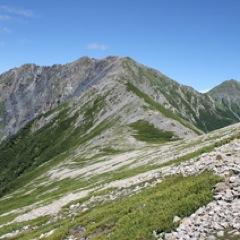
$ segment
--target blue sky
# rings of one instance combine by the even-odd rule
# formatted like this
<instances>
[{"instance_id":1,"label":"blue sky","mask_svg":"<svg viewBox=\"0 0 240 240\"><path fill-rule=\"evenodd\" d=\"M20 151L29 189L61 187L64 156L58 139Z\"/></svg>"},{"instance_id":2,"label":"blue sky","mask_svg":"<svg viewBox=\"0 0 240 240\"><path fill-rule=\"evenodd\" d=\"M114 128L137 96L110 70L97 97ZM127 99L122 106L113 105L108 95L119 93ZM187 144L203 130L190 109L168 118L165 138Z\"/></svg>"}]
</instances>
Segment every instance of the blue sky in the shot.
<instances>
[{"instance_id":1,"label":"blue sky","mask_svg":"<svg viewBox=\"0 0 240 240\"><path fill-rule=\"evenodd\" d=\"M43 0L39 1L33 0L0 0L0 72L2 72L25 63L34 63L45 65L70 62L83 56L100 57L111 55L129 56L144 64L155 68L181 83L192 86L199 90L206 90L223 81L231 78L240 79L240 0L234 0L120 0L89 0L85 1L71 0Z\"/></svg>"}]
</instances>

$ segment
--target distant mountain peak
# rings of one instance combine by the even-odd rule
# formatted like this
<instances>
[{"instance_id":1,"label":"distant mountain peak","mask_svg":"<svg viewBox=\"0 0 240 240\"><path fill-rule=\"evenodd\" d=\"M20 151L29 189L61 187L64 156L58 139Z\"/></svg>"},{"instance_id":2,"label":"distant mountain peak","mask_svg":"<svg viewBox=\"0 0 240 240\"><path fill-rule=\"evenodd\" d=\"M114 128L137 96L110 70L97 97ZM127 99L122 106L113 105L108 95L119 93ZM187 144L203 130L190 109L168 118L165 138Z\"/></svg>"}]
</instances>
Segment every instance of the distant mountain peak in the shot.
<instances>
[{"instance_id":1,"label":"distant mountain peak","mask_svg":"<svg viewBox=\"0 0 240 240\"><path fill-rule=\"evenodd\" d=\"M224 94L225 95L229 95L230 98L233 95L238 95L240 92L240 81L233 79L229 79L231 80L227 80L218 85L208 92L213 95L220 95Z\"/></svg>"},{"instance_id":2,"label":"distant mountain peak","mask_svg":"<svg viewBox=\"0 0 240 240\"><path fill-rule=\"evenodd\" d=\"M239 86L240 85L240 81L235 79L230 79L225 81L221 84L219 85L222 85L232 87Z\"/></svg>"}]
</instances>

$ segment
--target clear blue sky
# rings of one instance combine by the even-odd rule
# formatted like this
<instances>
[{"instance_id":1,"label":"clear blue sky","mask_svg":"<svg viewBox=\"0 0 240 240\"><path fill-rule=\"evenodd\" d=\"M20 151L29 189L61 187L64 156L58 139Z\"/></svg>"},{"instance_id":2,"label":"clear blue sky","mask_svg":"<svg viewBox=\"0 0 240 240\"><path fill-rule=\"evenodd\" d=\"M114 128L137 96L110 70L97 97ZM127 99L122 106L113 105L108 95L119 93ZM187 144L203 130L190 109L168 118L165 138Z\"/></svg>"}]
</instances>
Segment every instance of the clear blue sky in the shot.
<instances>
[{"instance_id":1,"label":"clear blue sky","mask_svg":"<svg viewBox=\"0 0 240 240\"><path fill-rule=\"evenodd\" d=\"M93 57L100 57L111 55L129 56L144 64L156 68L181 83L192 86L199 90L205 90L227 79L233 78L240 79L240 0L234 0L114 0L89 0L85 1L71 0L43 0L39 1L33 0L0 0L0 73L12 68L28 62L44 65L69 62L85 55Z\"/></svg>"}]
</instances>

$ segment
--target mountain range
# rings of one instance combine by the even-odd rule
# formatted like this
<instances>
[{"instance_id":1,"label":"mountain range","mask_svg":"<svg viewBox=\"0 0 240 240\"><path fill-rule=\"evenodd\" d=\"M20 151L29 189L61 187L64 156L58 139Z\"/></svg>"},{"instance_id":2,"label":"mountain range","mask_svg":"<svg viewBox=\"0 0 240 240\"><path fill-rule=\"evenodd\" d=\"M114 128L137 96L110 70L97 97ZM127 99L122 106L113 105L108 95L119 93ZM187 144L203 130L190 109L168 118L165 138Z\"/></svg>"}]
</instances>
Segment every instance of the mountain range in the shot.
<instances>
[{"instance_id":1,"label":"mountain range","mask_svg":"<svg viewBox=\"0 0 240 240\"><path fill-rule=\"evenodd\" d=\"M186 121L202 131L207 132L239 121L239 101L240 83L235 80L226 81L209 91L208 93L202 94L190 87L179 84L158 71L144 66L127 57L109 57L99 60L83 57L78 60L69 64L61 65L54 65L50 67L42 67L31 64L27 64L4 73L0 77L1 134L2 138L15 134L30 121L45 112L52 110L63 103L89 95L100 95L104 98L111 96L116 99L114 105L108 102L108 106L116 109L116 105L124 106L124 99L131 109L131 104L136 101L141 101L141 106L150 105L144 98L145 96L155 103L173 114L184 122ZM123 96L131 97L125 100ZM144 109L145 114L150 109ZM132 103L127 101L132 98ZM134 111L141 111L134 108Z\"/></svg>"},{"instance_id":2,"label":"mountain range","mask_svg":"<svg viewBox=\"0 0 240 240\"><path fill-rule=\"evenodd\" d=\"M27 64L10 70L0 75L0 204L0 235L7 239L106 239L100 234L107 234L111 226L95 226L94 231L86 224L76 233L65 228L62 236L72 235L77 238L65 238L55 235L58 224L65 226L83 208L81 200L75 207L76 200L86 197L97 191L114 190L113 197L131 195L132 184L140 189L142 185L137 186L137 181L151 185L155 177L149 173L171 163L186 161L211 151L238 138L240 130L238 123L240 119L240 83L236 80L227 80L206 93L201 93L188 86L182 85L156 70L145 66L128 57L119 57L112 56L102 59L96 59L85 57L68 64L48 66L38 66L34 64ZM135 179L133 176L144 173L149 174L144 181ZM48 215L57 217L54 221L48 219ZM68 214L62 209L69 204ZM214 183L213 176L207 175L205 179L210 178ZM95 197L92 206L97 206ZM89 238L80 238L81 233ZM130 239L148 239L139 237ZM114 188L118 187L121 194ZM201 204L192 208L197 209ZM203 181L200 176L198 181ZM91 208L86 206L87 211ZM117 237L113 239L124 239ZM76 212L71 211L76 208Z\"/></svg>"}]
</instances>

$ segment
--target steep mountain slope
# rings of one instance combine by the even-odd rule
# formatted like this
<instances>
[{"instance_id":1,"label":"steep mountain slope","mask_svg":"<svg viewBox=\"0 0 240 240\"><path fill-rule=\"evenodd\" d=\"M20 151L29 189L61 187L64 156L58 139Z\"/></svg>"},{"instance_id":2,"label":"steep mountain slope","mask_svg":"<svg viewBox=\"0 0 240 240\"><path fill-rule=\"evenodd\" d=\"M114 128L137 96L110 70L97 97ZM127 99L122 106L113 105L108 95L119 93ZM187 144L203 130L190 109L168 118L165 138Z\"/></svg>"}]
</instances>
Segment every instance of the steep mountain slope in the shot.
<instances>
[{"instance_id":1,"label":"steep mountain slope","mask_svg":"<svg viewBox=\"0 0 240 240\"><path fill-rule=\"evenodd\" d=\"M231 104L222 103L213 91L208 94L202 94L189 87L181 85L165 76L159 72L139 64L128 58L110 57L100 60L84 57L74 62L64 65L54 65L50 67L40 67L32 64L24 65L19 68L13 69L1 75L0 76L0 137L3 138L14 134L31 120L43 113L55 108L65 102L71 99L80 97L96 86L100 91L105 88L121 89L122 96L121 101L127 93L123 86L129 83L134 86L144 94L151 98L150 102L155 102L170 111L179 117L189 121L198 128L207 132L239 121L238 113L239 111L237 98L231 98ZM224 93L227 97L229 93L233 93L230 91ZM233 95L237 96L237 92Z\"/></svg>"},{"instance_id":2,"label":"steep mountain slope","mask_svg":"<svg viewBox=\"0 0 240 240\"><path fill-rule=\"evenodd\" d=\"M236 124L226 128L215 131L207 135L203 135L187 140L180 140L163 144L150 144L122 152L110 151L104 154L88 151L71 149L54 157L49 161L37 167L30 169L20 177L16 183L16 190L0 199L0 239L46 239L50 240L71 239L77 240L82 238L93 239L175 239L175 231L171 235L163 233L173 230L180 222L173 223L174 216L186 217L193 213L199 208L209 203L208 211L204 209L200 212L195 214L195 220L191 218L191 223L185 218L177 233L180 239L184 236L188 237L193 234L203 239L215 234L221 230L212 228L211 222L200 222L204 219L211 218L211 208L218 214L217 224L224 224L229 227L223 228L226 234L239 233L240 229L235 225L240 217L237 205L240 181L238 181L240 153L239 149L240 125ZM229 190L226 184L226 189L219 187L221 195L217 191L213 193L213 187L220 181L228 181L231 176L235 191L229 196ZM230 215L221 215L223 211L235 213ZM213 197L220 200L216 208ZM229 216L227 220L220 216ZM94 147L101 150L101 145ZM184 231L189 227L189 232Z\"/></svg>"},{"instance_id":3,"label":"steep mountain slope","mask_svg":"<svg viewBox=\"0 0 240 240\"><path fill-rule=\"evenodd\" d=\"M102 61L98 61L94 59L84 57L70 64L62 65L54 65L51 67L40 67L32 64L24 65L22 67L8 71L0 77L0 95L2 119L4 128L3 132L6 136L14 134L28 122L40 114L52 109L74 96L78 96L86 89L100 80L108 79L110 74L113 79L115 74L116 75L121 63L117 58L107 58Z\"/></svg>"},{"instance_id":4,"label":"steep mountain slope","mask_svg":"<svg viewBox=\"0 0 240 240\"><path fill-rule=\"evenodd\" d=\"M151 96L158 102L183 118L189 121L204 132L208 132L212 130L220 128L239 121L239 119L229 105L219 104L219 100L214 97L211 93L207 94L202 94L189 87L181 85L155 70L145 68L141 65L133 65L129 64L132 71L132 81L134 81L136 85ZM238 102L237 97L232 99L232 104L237 106ZM229 91L224 94L228 95ZM237 93L234 95L237 96Z\"/></svg>"},{"instance_id":5,"label":"steep mountain slope","mask_svg":"<svg viewBox=\"0 0 240 240\"><path fill-rule=\"evenodd\" d=\"M5 112L5 130L14 132L23 125L24 126L17 134L6 140L0 146L0 159L2 167L1 172L0 195L16 186L17 178L27 171L54 158L58 155L74 149L79 153L92 151L101 154L110 151L120 151L134 148L149 143L162 143L180 138L190 138L197 135L200 131L183 119L170 111L141 91L131 83L130 75L123 63L129 59L113 58L108 58L101 61L91 60L85 58L74 64L81 65L87 61L87 68L90 60L91 69L94 65L94 71L84 75L87 80L81 80L72 87L64 80L63 85L59 86L58 94L52 94L55 89L52 85L56 84L56 79L50 78L54 83L46 83L47 87L40 88L35 78L31 80L24 74L23 80L13 79L17 82L9 86L14 89L7 91L4 96L4 108L11 110ZM39 115L39 111L46 111L51 108L52 101L57 106L48 112ZM66 93L65 89L67 85L71 92ZM20 86L25 83L23 91ZM31 119L33 115L37 115L35 119ZM97 75L96 69L100 69ZM85 91L81 90L85 85ZM44 67L43 72L48 70ZM44 80L45 75L41 76ZM62 95L66 98L61 99Z\"/></svg>"},{"instance_id":6,"label":"steep mountain slope","mask_svg":"<svg viewBox=\"0 0 240 240\"><path fill-rule=\"evenodd\" d=\"M188 87L179 84L156 71L139 64L128 58L110 57L100 60L84 57L77 61L64 65L55 65L51 67L40 67L33 65L25 65L18 69L11 70L0 77L2 132L2 136L9 136L17 132L17 134L4 141L0 146L1 176L0 193L1 195L15 187L19 176L31 169L49 161L59 155L68 152L73 149L79 153L88 152L103 154L133 149L138 146L155 143L162 143L178 139L191 138L202 133L199 129L208 130L226 125L236 121L234 112L226 107L222 108L217 100L213 100L213 96L205 96Z\"/></svg>"},{"instance_id":7,"label":"steep mountain slope","mask_svg":"<svg viewBox=\"0 0 240 240\"><path fill-rule=\"evenodd\" d=\"M222 100L222 99L225 100L231 101L237 103L239 103L240 101L240 82L232 79L230 80L225 81L208 92L208 94L217 99Z\"/></svg>"},{"instance_id":8,"label":"steep mountain slope","mask_svg":"<svg viewBox=\"0 0 240 240\"><path fill-rule=\"evenodd\" d=\"M229 115L230 116L232 116L232 119L239 120L240 118L240 82L235 80L228 80L217 86L210 91L209 91L208 95L212 97L218 106L220 108L224 110L228 109Z\"/></svg>"},{"instance_id":9,"label":"steep mountain slope","mask_svg":"<svg viewBox=\"0 0 240 240\"><path fill-rule=\"evenodd\" d=\"M124 65L125 62L130 62L133 67L136 63L126 58L111 57L101 60L97 60L84 57L77 61L66 65L55 65L51 67L40 67L33 65L25 65L18 69L14 69L0 76L1 108L1 128L2 136L8 136L14 134L29 122L40 114L46 112L71 99L80 97L83 95L90 95L95 88L102 94L112 95L112 99L116 98L124 102L129 101L129 108L135 108L131 103L130 98L123 98L130 95L126 90L126 84L131 78L131 72ZM114 105L112 108L116 108Z\"/></svg>"},{"instance_id":10,"label":"steep mountain slope","mask_svg":"<svg viewBox=\"0 0 240 240\"><path fill-rule=\"evenodd\" d=\"M130 58L110 57L100 60L84 57L70 64L41 67L34 65L26 65L0 75L1 129L0 163L0 239L82 239L160 239L165 236L164 232L173 230L176 225L172 220L174 216L187 217L200 207L213 201L213 187L227 175L238 174L240 125L236 124L204 135L201 129L206 132L238 121L237 114L230 105L223 105L218 92L214 90L208 94L200 94L193 89L179 84L159 72L137 63ZM231 99L231 103L237 100L237 96ZM238 196L236 191L232 201ZM232 223L231 228L238 229ZM180 238L183 232L179 229ZM213 234L207 228L208 234Z\"/></svg>"}]
</instances>

